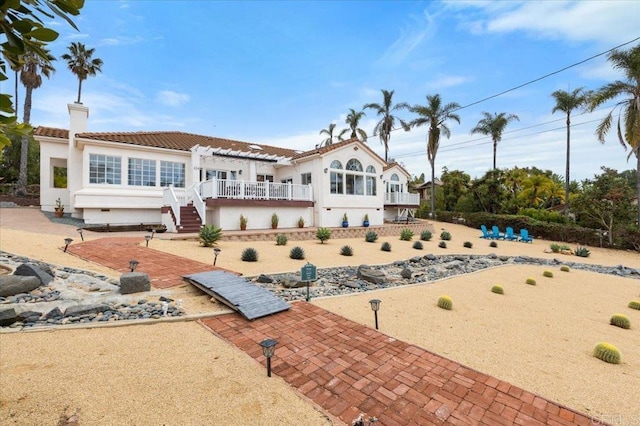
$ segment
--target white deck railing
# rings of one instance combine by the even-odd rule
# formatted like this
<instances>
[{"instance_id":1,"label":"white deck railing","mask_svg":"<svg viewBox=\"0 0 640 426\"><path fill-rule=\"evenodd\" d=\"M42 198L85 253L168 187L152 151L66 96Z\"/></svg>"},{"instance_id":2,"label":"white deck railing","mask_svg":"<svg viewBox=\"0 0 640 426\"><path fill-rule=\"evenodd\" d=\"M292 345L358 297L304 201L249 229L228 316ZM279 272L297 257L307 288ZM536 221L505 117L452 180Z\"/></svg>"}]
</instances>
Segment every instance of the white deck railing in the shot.
<instances>
[{"instance_id":1,"label":"white deck railing","mask_svg":"<svg viewBox=\"0 0 640 426\"><path fill-rule=\"evenodd\" d=\"M214 179L200 183L200 194L203 199L214 198L247 199L245 200L278 200L313 201L312 186L287 183L257 182L230 180Z\"/></svg>"},{"instance_id":2,"label":"white deck railing","mask_svg":"<svg viewBox=\"0 0 640 426\"><path fill-rule=\"evenodd\" d=\"M420 202L420 198L419 194L408 193L404 192L392 192L388 193L385 193L385 199L384 203L387 204L413 205L419 206Z\"/></svg>"},{"instance_id":3,"label":"white deck railing","mask_svg":"<svg viewBox=\"0 0 640 426\"><path fill-rule=\"evenodd\" d=\"M184 201L185 206L186 204L186 199L185 192L181 191L177 193L171 185L163 190L163 205L170 206L173 212L175 218L175 222L176 226L180 226L181 221L180 212L180 207Z\"/></svg>"},{"instance_id":4,"label":"white deck railing","mask_svg":"<svg viewBox=\"0 0 640 426\"><path fill-rule=\"evenodd\" d=\"M198 186L194 184L189 189L187 195L188 199L192 200L193 204L201 219L202 225L205 225L206 220L205 216L206 210L205 204L198 190Z\"/></svg>"}]
</instances>

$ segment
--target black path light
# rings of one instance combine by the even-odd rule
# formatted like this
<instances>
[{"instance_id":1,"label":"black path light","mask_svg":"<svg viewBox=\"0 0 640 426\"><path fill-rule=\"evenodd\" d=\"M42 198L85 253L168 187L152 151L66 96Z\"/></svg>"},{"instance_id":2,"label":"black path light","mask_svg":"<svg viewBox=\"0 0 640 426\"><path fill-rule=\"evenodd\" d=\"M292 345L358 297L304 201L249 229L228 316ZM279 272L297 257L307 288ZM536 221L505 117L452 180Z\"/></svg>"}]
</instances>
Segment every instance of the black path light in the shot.
<instances>
[{"instance_id":1,"label":"black path light","mask_svg":"<svg viewBox=\"0 0 640 426\"><path fill-rule=\"evenodd\" d=\"M263 353L267 360L267 376L271 378L271 359L273 356L275 351L275 347L278 342L274 339L264 339L260 344L261 348L262 346Z\"/></svg>"},{"instance_id":2,"label":"black path light","mask_svg":"<svg viewBox=\"0 0 640 426\"><path fill-rule=\"evenodd\" d=\"M137 260L131 260L129 261L130 271L133 272L135 270L139 263Z\"/></svg>"},{"instance_id":3,"label":"black path light","mask_svg":"<svg viewBox=\"0 0 640 426\"><path fill-rule=\"evenodd\" d=\"M221 251L222 250L218 247L214 247L213 252L214 250L214 259L213 266L216 266L217 258Z\"/></svg>"},{"instance_id":4,"label":"black path light","mask_svg":"<svg viewBox=\"0 0 640 426\"><path fill-rule=\"evenodd\" d=\"M147 248L149 246L149 242L152 238L152 235L145 235L146 245Z\"/></svg>"},{"instance_id":5,"label":"black path light","mask_svg":"<svg viewBox=\"0 0 640 426\"><path fill-rule=\"evenodd\" d=\"M378 329L378 316L377 314L380 307L381 300L377 299L373 299L368 302L371 304L371 308L374 312L375 322L375 327L377 331Z\"/></svg>"},{"instance_id":6,"label":"black path light","mask_svg":"<svg viewBox=\"0 0 640 426\"><path fill-rule=\"evenodd\" d=\"M71 243L72 241L73 243L73 239L69 238L65 238L65 245L64 252L66 253L68 247Z\"/></svg>"},{"instance_id":7,"label":"black path light","mask_svg":"<svg viewBox=\"0 0 640 426\"><path fill-rule=\"evenodd\" d=\"M81 241L84 241L83 234L83 230L82 228L78 228L77 231L80 235L81 239Z\"/></svg>"}]
</instances>

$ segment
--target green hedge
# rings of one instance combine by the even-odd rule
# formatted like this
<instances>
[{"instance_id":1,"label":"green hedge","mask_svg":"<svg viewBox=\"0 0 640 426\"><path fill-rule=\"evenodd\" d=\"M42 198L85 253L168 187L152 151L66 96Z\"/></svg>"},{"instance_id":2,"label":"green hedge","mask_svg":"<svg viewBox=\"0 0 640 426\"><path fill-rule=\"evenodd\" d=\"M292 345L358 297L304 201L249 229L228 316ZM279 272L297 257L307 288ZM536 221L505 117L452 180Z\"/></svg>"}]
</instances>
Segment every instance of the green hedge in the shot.
<instances>
[{"instance_id":1,"label":"green hedge","mask_svg":"<svg viewBox=\"0 0 640 426\"><path fill-rule=\"evenodd\" d=\"M573 224L564 224L539 221L528 216L516 215L497 215L483 212L469 213L460 213L445 211L436 211L436 219L443 222L461 223L469 227L477 229L480 236L480 226L484 224L489 228L496 224L503 233L508 226L512 227L515 233L519 233L520 229L526 228L530 235L536 238L599 247L601 242L600 236L597 230L578 226ZM640 251L640 230L631 228L620 228L615 231L613 247ZM610 246L606 237L602 239L602 247ZM460 222L460 218L464 218L464 222Z\"/></svg>"}]
</instances>

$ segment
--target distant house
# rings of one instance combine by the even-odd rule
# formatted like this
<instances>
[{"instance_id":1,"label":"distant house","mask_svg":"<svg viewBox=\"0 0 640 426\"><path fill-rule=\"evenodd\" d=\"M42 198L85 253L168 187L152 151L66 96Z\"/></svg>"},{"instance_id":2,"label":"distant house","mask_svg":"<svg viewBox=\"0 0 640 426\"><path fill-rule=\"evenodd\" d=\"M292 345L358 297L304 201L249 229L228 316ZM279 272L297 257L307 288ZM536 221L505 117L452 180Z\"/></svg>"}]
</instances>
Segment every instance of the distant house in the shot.
<instances>
[{"instance_id":1,"label":"distant house","mask_svg":"<svg viewBox=\"0 0 640 426\"><path fill-rule=\"evenodd\" d=\"M69 130L38 126L34 135L40 144L41 164L41 209L53 212L58 197L65 207L65 212L90 224L119 224L164 223L171 232L195 232L204 224L213 224L227 230L240 229L240 214L248 218L247 229L265 229L271 227L271 217L274 212L279 216L279 228L296 227L300 217L310 226L339 227L346 212L351 226L361 226L366 213L371 225L379 225L405 211L419 206L418 194L408 194L409 173L397 164L388 164L365 144L355 139L304 151L180 132L117 132L95 133L87 131L89 109L81 104L68 104L70 116ZM66 185L62 183L60 176L66 176Z\"/></svg>"},{"instance_id":2,"label":"distant house","mask_svg":"<svg viewBox=\"0 0 640 426\"><path fill-rule=\"evenodd\" d=\"M430 203L431 197L431 181L428 181L417 186L413 188L416 192L417 191L420 197L420 203L425 202ZM437 187L440 187L444 184L439 179L435 179L433 184Z\"/></svg>"}]
</instances>

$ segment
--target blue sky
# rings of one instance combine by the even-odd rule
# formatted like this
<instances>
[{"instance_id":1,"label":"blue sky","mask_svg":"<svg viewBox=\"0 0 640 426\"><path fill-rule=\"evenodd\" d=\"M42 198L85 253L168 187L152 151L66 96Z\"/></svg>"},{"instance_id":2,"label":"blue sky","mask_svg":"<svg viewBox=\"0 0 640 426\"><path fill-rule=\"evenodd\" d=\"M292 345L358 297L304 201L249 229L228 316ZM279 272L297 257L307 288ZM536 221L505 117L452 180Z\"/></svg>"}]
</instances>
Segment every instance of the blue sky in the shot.
<instances>
[{"instance_id":1,"label":"blue sky","mask_svg":"<svg viewBox=\"0 0 640 426\"><path fill-rule=\"evenodd\" d=\"M437 2L385 1L303 2L133 1L87 1L77 20L78 32L59 19L51 23L62 35L49 47L58 58L74 40L96 49L95 56L104 60L103 73L84 82L82 102L90 108L89 132L175 130L299 149L311 149L322 140L318 132L333 122L342 130L349 108L360 110L365 103L382 101L380 89L395 90L394 101L424 105L427 95L439 93L445 101L467 105L587 58L640 36L638 1L512 1L490 2L463 1ZM490 139L469 135L484 111L516 113L521 120L510 125L497 149L498 168L534 166L564 175L565 149L564 115L552 114L554 89L594 88L623 77L602 56L534 84L460 111L461 125L451 123L452 138L442 139L436 162L437 177L444 166L479 177L492 167L492 145ZM593 136L597 121L609 112L607 108L590 114L574 115L572 133L572 179L592 178L603 165L621 170L636 168L612 133L603 146ZM57 72L34 93L32 124L68 128L67 104L76 100L77 81L61 59L55 63ZM390 156L403 164L411 174L431 176L426 154L426 128L416 128L409 132L395 131L390 139ZM361 126L371 135L377 120L370 109ZM384 150L376 136L367 143L384 158ZM408 121L414 117L407 111L399 114ZM13 87L11 79L2 91Z\"/></svg>"}]
</instances>

